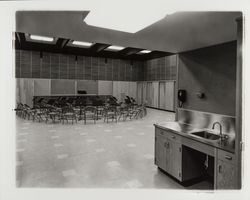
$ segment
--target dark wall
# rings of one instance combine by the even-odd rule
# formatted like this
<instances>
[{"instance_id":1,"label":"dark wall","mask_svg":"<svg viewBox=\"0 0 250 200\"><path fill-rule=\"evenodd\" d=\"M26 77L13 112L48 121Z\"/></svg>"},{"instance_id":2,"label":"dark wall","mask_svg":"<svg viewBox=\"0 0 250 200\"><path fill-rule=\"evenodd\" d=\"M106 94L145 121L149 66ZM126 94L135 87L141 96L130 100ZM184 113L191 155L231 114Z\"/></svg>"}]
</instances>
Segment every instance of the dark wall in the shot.
<instances>
[{"instance_id":1,"label":"dark wall","mask_svg":"<svg viewBox=\"0 0 250 200\"><path fill-rule=\"evenodd\" d=\"M235 116L236 94L236 42L231 42L223 44L188 52L182 53L179 56L178 77L178 81L179 89L183 89L187 90L187 101L184 103L183 108L208 112L209 112ZM198 98L196 93L200 91L205 93L205 98L203 99Z\"/></svg>"},{"instance_id":2,"label":"dark wall","mask_svg":"<svg viewBox=\"0 0 250 200\"><path fill-rule=\"evenodd\" d=\"M16 78L33 78L56 79L71 79L94 80L127 81L139 81L143 80L143 62L139 61L135 61L131 62L127 60L115 59L107 59L105 63L105 58L93 57L77 56L77 60L75 55L69 55L50 53L43 52L42 56L40 56L40 52L32 51L16 50Z\"/></svg>"},{"instance_id":3,"label":"dark wall","mask_svg":"<svg viewBox=\"0 0 250 200\"><path fill-rule=\"evenodd\" d=\"M107 59L105 63L105 58L95 57L77 56L77 61L75 55L68 55L43 52L42 56L40 56L40 52L34 51L16 50L16 78L33 78L56 79L69 79L92 80L128 81L140 81L169 80L176 80L176 55L153 59L144 62L142 61L133 61L132 64L129 60L115 59Z\"/></svg>"},{"instance_id":4,"label":"dark wall","mask_svg":"<svg viewBox=\"0 0 250 200\"><path fill-rule=\"evenodd\" d=\"M144 62L144 80L149 81L168 80L176 80L177 68L177 66L176 55L170 55L172 56L167 56L165 57L148 60Z\"/></svg>"}]
</instances>

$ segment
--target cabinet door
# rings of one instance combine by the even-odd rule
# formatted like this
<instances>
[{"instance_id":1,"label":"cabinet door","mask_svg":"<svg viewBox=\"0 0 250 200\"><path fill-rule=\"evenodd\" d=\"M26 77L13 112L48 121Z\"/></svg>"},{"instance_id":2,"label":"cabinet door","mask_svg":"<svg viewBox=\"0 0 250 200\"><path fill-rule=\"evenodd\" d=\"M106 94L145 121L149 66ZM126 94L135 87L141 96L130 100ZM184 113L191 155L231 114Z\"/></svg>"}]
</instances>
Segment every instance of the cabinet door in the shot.
<instances>
[{"instance_id":1,"label":"cabinet door","mask_svg":"<svg viewBox=\"0 0 250 200\"><path fill-rule=\"evenodd\" d=\"M182 179L181 180L182 175L181 171L182 167L182 161L181 163L182 157L182 147L181 143L177 142L173 140L168 139L167 144L167 169L169 174L170 174L177 179L181 181Z\"/></svg>"},{"instance_id":2,"label":"cabinet door","mask_svg":"<svg viewBox=\"0 0 250 200\"><path fill-rule=\"evenodd\" d=\"M167 157L166 150L167 140L164 136L156 135L155 138L155 164L162 169L166 171L167 169L167 163L166 161Z\"/></svg>"},{"instance_id":3,"label":"cabinet door","mask_svg":"<svg viewBox=\"0 0 250 200\"><path fill-rule=\"evenodd\" d=\"M234 165L226 162L222 160L218 160L217 167L217 189L236 189L236 170Z\"/></svg>"}]
</instances>

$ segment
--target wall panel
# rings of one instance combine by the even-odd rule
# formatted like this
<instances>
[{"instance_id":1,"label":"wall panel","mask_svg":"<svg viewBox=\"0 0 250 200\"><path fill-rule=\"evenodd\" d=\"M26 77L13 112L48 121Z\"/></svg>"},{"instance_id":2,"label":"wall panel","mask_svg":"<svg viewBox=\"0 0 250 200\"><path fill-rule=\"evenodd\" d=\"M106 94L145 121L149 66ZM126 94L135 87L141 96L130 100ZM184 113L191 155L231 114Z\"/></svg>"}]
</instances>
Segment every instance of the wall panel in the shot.
<instances>
[{"instance_id":1,"label":"wall panel","mask_svg":"<svg viewBox=\"0 0 250 200\"><path fill-rule=\"evenodd\" d=\"M33 103L34 89L34 83L33 79L24 79L20 78L22 79L17 79L16 84L17 91L16 92L17 97L16 98L17 102L22 102L20 103L26 104L31 107L33 107Z\"/></svg>"},{"instance_id":2,"label":"wall panel","mask_svg":"<svg viewBox=\"0 0 250 200\"><path fill-rule=\"evenodd\" d=\"M100 80L106 80L106 68L105 64L106 66L105 62L105 58L99 58L99 67L98 71L99 69L98 78Z\"/></svg>"},{"instance_id":3,"label":"wall panel","mask_svg":"<svg viewBox=\"0 0 250 200\"><path fill-rule=\"evenodd\" d=\"M20 57L21 59L20 53L21 51L20 50L16 50L15 53L15 77L17 78L21 77L20 70L21 72L20 61Z\"/></svg>"},{"instance_id":4,"label":"wall panel","mask_svg":"<svg viewBox=\"0 0 250 200\"><path fill-rule=\"evenodd\" d=\"M57 95L62 94L75 94L75 82L74 80L58 79L52 79L51 82L51 93L52 95L57 94Z\"/></svg>"},{"instance_id":5,"label":"wall panel","mask_svg":"<svg viewBox=\"0 0 250 200\"><path fill-rule=\"evenodd\" d=\"M50 61L51 67L50 65L51 70L50 68L51 72L51 77L49 78L53 79L57 79L61 78L59 76L59 54L50 54Z\"/></svg>"},{"instance_id":6,"label":"wall panel","mask_svg":"<svg viewBox=\"0 0 250 200\"><path fill-rule=\"evenodd\" d=\"M152 94L153 94L152 97L152 105L151 103L152 107L158 108L158 103L159 99L158 101L159 93L159 82L153 82L152 87L152 91L153 89Z\"/></svg>"},{"instance_id":7,"label":"wall panel","mask_svg":"<svg viewBox=\"0 0 250 200\"><path fill-rule=\"evenodd\" d=\"M172 111L174 111L174 104L175 100L174 102L175 96L175 82L173 81L167 81L165 84L165 99L166 99L165 103L165 107L164 109Z\"/></svg>"},{"instance_id":8,"label":"wall panel","mask_svg":"<svg viewBox=\"0 0 250 200\"><path fill-rule=\"evenodd\" d=\"M89 94L98 94L98 81L92 80L78 80L76 86L77 84L76 89L76 93L79 90L86 91L88 95Z\"/></svg>"},{"instance_id":9,"label":"wall panel","mask_svg":"<svg viewBox=\"0 0 250 200\"><path fill-rule=\"evenodd\" d=\"M113 93L113 82L111 81L98 81L98 95L112 95Z\"/></svg>"},{"instance_id":10,"label":"wall panel","mask_svg":"<svg viewBox=\"0 0 250 200\"><path fill-rule=\"evenodd\" d=\"M31 57L32 73L31 77L34 78L40 78L40 74L41 76L40 71L41 67L40 64L41 66L40 52L31 52Z\"/></svg>"},{"instance_id":11,"label":"wall panel","mask_svg":"<svg viewBox=\"0 0 250 200\"><path fill-rule=\"evenodd\" d=\"M84 67L85 71L85 79L87 80L91 80L92 77L91 72L91 66L92 62L91 57L85 57L85 63Z\"/></svg>"},{"instance_id":12,"label":"wall panel","mask_svg":"<svg viewBox=\"0 0 250 200\"><path fill-rule=\"evenodd\" d=\"M128 96L133 97L136 101L137 99L137 83L135 82L129 82L128 85L129 89L128 94Z\"/></svg>"},{"instance_id":13,"label":"wall panel","mask_svg":"<svg viewBox=\"0 0 250 200\"><path fill-rule=\"evenodd\" d=\"M94 80L98 80L98 59L99 58L95 57L90 58L92 59L92 73L91 71L92 75L91 79Z\"/></svg>"},{"instance_id":14,"label":"wall panel","mask_svg":"<svg viewBox=\"0 0 250 200\"><path fill-rule=\"evenodd\" d=\"M31 60L31 51L21 51L20 64L20 77L31 78L32 76Z\"/></svg>"},{"instance_id":15,"label":"wall panel","mask_svg":"<svg viewBox=\"0 0 250 200\"><path fill-rule=\"evenodd\" d=\"M143 102L143 82L137 82L137 102L138 104L142 104Z\"/></svg>"},{"instance_id":16,"label":"wall panel","mask_svg":"<svg viewBox=\"0 0 250 200\"><path fill-rule=\"evenodd\" d=\"M51 78L51 67L50 69L51 65L50 67L51 63L50 54L48 53L43 53L43 55L41 61L41 74L40 78Z\"/></svg>"},{"instance_id":17,"label":"wall panel","mask_svg":"<svg viewBox=\"0 0 250 200\"><path fill-rule=\"evenodd\" d=\"M51 89L50 83L50 79L34 79L34 95L40 96L39 95L43 96L50 95L51 93L50 89Z\"/></svg>"},{"instance_id":18,"label":"wall panel","mask_svg":"<svg viewBox=\"0 0 250 200\"><path fill-rule=\"evenodd\" d=\"M76 72L77 67L76 67L77 65L76 56L72 55L69 55L68 58L68 79L77 79Z\"/></svg>"},{"instance_id":19,"label":"wall panel","mask_svg":"<svg viewBox=\"0 0 250 200\"><path fill-rule=\"evenodd\" d=\"M74 78L79 79L83 79L84 73L84 67L83 63L84 65L83 60L84 62L83 57L84 56L77 56L76 67L75 65L76 69L75 68L76 72L76 77Z\"/></svg>"},{"instance_id":20,"label":"wall panel","mask_svg":"<svg viewBox=\"0 0 250 200\"><path fill-rule=\"evenodd\" d=\"M68 77L68 56L66 55L62 55L62 53L59 57L59 75L60 79L67 79Z\"/></svg>"}]
</instances>

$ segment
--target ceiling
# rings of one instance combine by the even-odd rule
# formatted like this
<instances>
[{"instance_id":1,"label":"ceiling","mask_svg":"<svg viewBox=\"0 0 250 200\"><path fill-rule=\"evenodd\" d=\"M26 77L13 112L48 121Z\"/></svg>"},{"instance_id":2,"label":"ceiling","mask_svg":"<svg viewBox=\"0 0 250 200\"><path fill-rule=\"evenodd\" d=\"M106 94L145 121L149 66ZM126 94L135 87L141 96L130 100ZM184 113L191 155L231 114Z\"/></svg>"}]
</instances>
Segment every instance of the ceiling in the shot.
<instances>
[{"instance_id":1,"label":"ceiling","mask_svg":"<svg viewBox=\"0 0 250 200\"><path fill-rule=\"evenodd\" d=\"M236 33L237 29L235 19L242 14L239 12L177 12L164 18L153 24L135 33L130 33L97 27L87 25L83 20L90 11L18 11L16 14L16 31L20 36L21 40L19 41L23 48L29 49L34 48L37 50L42 49L49 49L58 52L65 52L70 53L75 51L81 54L114 57L129 59L135 59L142 60L196 49L236 40ZM39 44L26 41L23 37L24 33L54 37L58 38L57 43L52 47L45 44ZM67 46L68 40L76 40L97 43L88 50L84 49ZM127 47L123 50L116 53L103 50L110 45L117 45ZM147 49L152 50L152 53L145 55L138 55L135 53L143 49Z\"/></svg>"}]
</instances>

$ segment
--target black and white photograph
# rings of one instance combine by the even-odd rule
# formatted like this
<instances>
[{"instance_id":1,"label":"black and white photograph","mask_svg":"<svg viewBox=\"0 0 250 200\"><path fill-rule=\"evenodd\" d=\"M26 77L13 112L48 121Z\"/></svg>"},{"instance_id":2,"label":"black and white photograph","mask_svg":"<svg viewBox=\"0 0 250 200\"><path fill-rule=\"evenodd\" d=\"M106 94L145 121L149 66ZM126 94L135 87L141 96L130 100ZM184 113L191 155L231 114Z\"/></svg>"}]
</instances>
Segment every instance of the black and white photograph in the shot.
<instances>
[{"instance_id":1,"label":"black and white photograph","mask_svg":"<svg viewBox=\"0 0 250 200\"><path fill-rule=\"evenodd\" d=\"M76 191L81 192L76 196L82 199L94 197L84 195L84 191L124 191L124 198L143 198L138 196L125 197L128 192L152 192L146 199L157 198L166 199L168 194L170 199L185 197L203 199L223 197L229 199L246 198L247 180L247 146L245 96L246 61L245 42L248 38L246 31L248 10L235 2L228 4L228 9L219 4L217 8L214 1L206 6L193 0L181 7L177 2L164 1L127 1L106 1L78 1L66 2L55 1L50 8L49 1L7 1L2 4L1 22L5 23L6 30L0 40L9 37L1 46L2 93L1 98L3 130L4 134L2 141L3 166L1 166L3 199L24 199L28 192L30 199L37 197L40 192L53 192L52 196L39 197L51 199L57 198L55 192L63 198L75 199ZM62 196L66 190L72 195ZM202 8L195 7L195 2ZM12 175L7 177L7 170ZM4 19L6 13L11 13Z\"/></svg>"}]
</instances>

